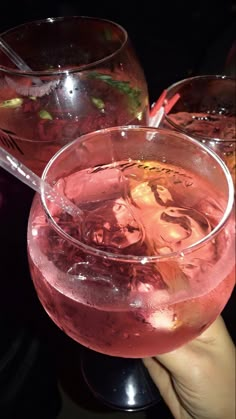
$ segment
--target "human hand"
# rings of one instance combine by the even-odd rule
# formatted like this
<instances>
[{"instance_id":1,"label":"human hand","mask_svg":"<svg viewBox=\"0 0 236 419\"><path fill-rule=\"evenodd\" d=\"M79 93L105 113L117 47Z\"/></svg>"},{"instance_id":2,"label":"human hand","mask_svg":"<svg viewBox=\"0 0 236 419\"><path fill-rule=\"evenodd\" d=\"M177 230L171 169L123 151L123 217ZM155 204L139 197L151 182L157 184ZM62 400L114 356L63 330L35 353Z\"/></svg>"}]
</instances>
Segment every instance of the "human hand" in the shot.
<instances>
[{"instance_id":1,"label":"human hand","mask_svg":"<svg viewBox=\"0 0 236 419\"><path fill-rule=\"evenodd\" d=\"M171 352L151 358L145 358L143 362L169 408L176 419L235 419L235 347L221 316L219 316L214 323L197 338L183 346Z\"/></svg>"}]
</instances>

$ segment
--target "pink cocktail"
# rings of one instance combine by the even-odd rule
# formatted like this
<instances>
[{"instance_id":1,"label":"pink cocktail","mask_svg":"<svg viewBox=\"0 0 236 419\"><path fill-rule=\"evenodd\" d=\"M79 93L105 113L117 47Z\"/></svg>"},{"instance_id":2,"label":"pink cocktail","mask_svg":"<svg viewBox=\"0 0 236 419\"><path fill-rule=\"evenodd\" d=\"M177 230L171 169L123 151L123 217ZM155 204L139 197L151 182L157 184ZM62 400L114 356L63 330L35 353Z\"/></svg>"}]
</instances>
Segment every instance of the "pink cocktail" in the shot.
<instances>
[{"instance_id":1,"label":"pink cocktail","mask_svg":"<svg viewBox=\"0 0 236 419\"><path fill-rule=\"evenodd\" d=\"M51 318L64 332L83 345L101 353L121 357L141 358L172 350L194 338L212 323L223 309L231 294L234 284L234 248L233 185L229 172L216 155L196 141L172 131L143 128L119 127L100 131L86 135L61 151L52 159L44 172L43 177L76 204L83 211L83 221L79 221L64 213L55 205L47 203L42 193L42 203L37 195L32 206L28 230L28 250L31 273L40 301Z\"/></svg>"},{"instance_id":2,"label":"pink cocktail","mask_svg":"<svg viewBox=\"0 0 236 419\"><path fill-rule=\"evenodd\" d=\"M146 124L148 113L148 91L143 71L125 29L114 22L93 17L70 17L53 18L29 22L6 31L1 36L22 58L33 71L27 72L16 69L4 52L0 50L0 145L33 170L40 175L50 158L64 145L83 134L97 129L124 124Z\"/></svg>"}]
</instances>

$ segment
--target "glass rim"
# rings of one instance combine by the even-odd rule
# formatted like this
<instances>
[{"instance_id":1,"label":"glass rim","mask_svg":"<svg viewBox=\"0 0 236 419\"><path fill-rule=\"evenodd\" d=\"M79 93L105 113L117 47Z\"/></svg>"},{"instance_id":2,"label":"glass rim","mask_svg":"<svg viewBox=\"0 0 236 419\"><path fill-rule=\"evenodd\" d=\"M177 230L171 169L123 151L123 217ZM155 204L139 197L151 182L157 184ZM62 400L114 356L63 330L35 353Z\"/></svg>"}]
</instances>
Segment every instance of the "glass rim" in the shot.
<instances>
[{"instance_id":1,"label":"glass rim","mask_svg":"<svg viewBox=\"0 0 236 419\"><path fill-rule=\"evenodd\" d=\"M236 79L235 78L230 76L217 74L217 75L212 74L208 74L204 75L199 75L182 79L176 82L169 86L166 90L166 98L170 92L174 89L179 87L190 82L190 83L199 80L208 80L212 81L217 80L225 80L232 81L236 83ZM213 137L204 136L204 135L193 134L188 130L182 127L174 122L169 118L167 113L165 111L165 107L164 109L164 117L171 126L172 126L182 133L183 133L189 136L193 136L195 138L199 140L211 141L213 140L219 143L232 143L236 142L236 138L230 139L228 140L223 138ZM174 93L178 93L177 91Z\"/></svg>"},{"instance_id":2,"label":"glass rim","mask_svg":"<svg viewBox=\"0 0 236 419\"><path fill-rule=\"evenodd\" d=\"M127 32L125 28L121 25L115 21L99 17L82 15L69 15L67 16L59 16L33 20L27 21L23 23L8 29L0 34L0 36L4 39L5 36L14 31L25 27L29 25L33 26L39 24L50 24L51 23L69 20L75 20L94 21L106 23L120 30L124 37L122 44L116 50L110 54L105 56L101 59L92 61L91 63L78 65L76 68L70 68L58 70L59 69L42 70L38 71L38 70L27 71L9 67L0 64L0 70L9 74L17 76L29 76L33 77L56 76L71 74L80 72L84 71L109 60L120 53L124 48L127 43L129 37Z\"/></svg>"},{"instance_id":3,"label":"glass rim","mask_svg":"<svg viewBox=\"0 0 236 419\"><path fill-rule=\"evenodd\" d=\"M222 216L220 220L210 233L195 243L179 251L171 252L164 255L159 255L147 256L145 255L137 256L130 254L115 253L102 250L86 244L74 238L68 234L59 226L50 212L44 192L44 185L41 183L41 192L40 197L43 210L50 224L61 237L90 254L111 260L144 264L148 263L154 263L160 261L172 259L178 257L182 257L196 250L206 243L213 239L222 229L233 211L234 201L234 187L231 175L226 165L218 155L208 147L189 136L185 134L166 129L143 126L129 125L131 126L123 126L109 127L104 129L100 129L83 135L60 149L50 160L46 166L42 174L42 180L46 180L47 174L50 170L51 165L68 149L76 144L87 140L85 139L90 138L91 134L96 135L106 134L107 132L116 131L141 131L159 134L167 133L168 136L175 136L180 137L184 140L200 148L214 159L216 163L221 168L227 182L228 190L228 200Z\"/></svg>"}]
</instances>

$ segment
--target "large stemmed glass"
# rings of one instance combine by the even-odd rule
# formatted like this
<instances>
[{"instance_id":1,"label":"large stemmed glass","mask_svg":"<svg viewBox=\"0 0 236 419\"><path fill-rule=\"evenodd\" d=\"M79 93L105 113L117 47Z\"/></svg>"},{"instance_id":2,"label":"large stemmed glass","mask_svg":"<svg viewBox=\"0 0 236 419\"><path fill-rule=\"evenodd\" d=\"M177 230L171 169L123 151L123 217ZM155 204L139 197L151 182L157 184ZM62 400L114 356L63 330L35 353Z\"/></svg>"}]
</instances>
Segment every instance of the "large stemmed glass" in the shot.
<instances>
[{"instance_id":1,"label":"large stemmed glass","mask_svg":"<svg viewBox=\"0 0 236 419\"><path fill-rule=\"evenodd\" d=\"M24 23L1 34L0 43L0 145L39 175L55 152L80 135L88 131L113 125L133 123L137 124L146 123L148 115L148 95L147 86L143 72L126 30L114 22L97 18L77 16L52 18ZM35 299L34 289L29 277L27 263L25 259L24 249L28 214L34 192L0 168L0 210L2 223L0 231L0 238L5 250L1 252L1 274L9 279L2 284L2 296L10 295L12 305L6 304L4 296L0 302L5 316L9 320L5 328L9 329L10 324L16 325L15 337L21 340L22 328L18 326L18 318L22 324L23 330L33 323L34 330L40 328L51 335L53 329L49 323L42 321L42 309ZM18 66L19 60L14 61L6 55L10 46L24 62L23 67ZM17 275L9 274L9 262L13 252ZM2 341L9 335L3 330ZM8 49L1 49L5 42ZM20 346L16 356L21 352Z\"/></svg>"},{"instance_id":2,"label":"large stemmed glass","mask_svg":"<svg viewBox=\"0 0 236 419\"><path fill-rule=\"evenodd\" d=\"M29 66L29 71L17 69L8 57L5 50L0 50L0 144L40 176L46 164L55 152L67 143L90 131L111 126L126 124L134 124L139 125L147 123L148 113L148 91L143 71L126 30L115 22L93 17L70 16L66 17L49 18L25 23L3 33L1 37L21 58Z\"/></svg>"},{"instance_id":3,"label":"large stemmed glass","mask_svg":"<svg viewBox=\"0 0 236 419\"><path fill-rule=\"evenodd\" d=\"M234 286L235 249L234 234L234 190L231 176L223 161L207 147L183 134L167 130L132 126L110 128L86 134L60 150L49 162L42 177L79 207L83 218L75 219L47 200L42 189L41 197L36 195L31 210L28 226L28 252L31 275L39 298L48 315L65 333L91 351L85 351L82 357L83 374L90 388L104 403L118 409L137 410L146 408L157 399L153 385L146 375L140 359L173 350L196 337L211 324L223 309L230 296Z\"/></svg>"}]
</instances>

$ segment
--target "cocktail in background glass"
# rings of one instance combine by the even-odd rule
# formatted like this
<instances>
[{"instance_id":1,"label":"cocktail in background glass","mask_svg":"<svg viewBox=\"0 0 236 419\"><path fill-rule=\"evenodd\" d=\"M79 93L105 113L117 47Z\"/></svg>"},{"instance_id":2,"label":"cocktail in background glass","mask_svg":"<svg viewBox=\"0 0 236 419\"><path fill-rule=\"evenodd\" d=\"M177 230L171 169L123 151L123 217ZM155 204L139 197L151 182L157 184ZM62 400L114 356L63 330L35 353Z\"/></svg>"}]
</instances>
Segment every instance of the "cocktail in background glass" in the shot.
<instances>
[{"instance_id":1,"label":"cocktail in background glass","mask_svg":"<svg viewBox=\"0 0 236 419\"><path fill-rule=\"evenodd\" d=\"M2 37L27 64L33 70L28 72L15 68L4 52L0 50L0 140L1 144L36 173L40 175L49 159L59 148L83 134L96 129L123 124L146 124L148 111L148 96L147 87L143 71L125 29L114 22L97 18L76 16L72 17L51 18L22 24L3 33Z\"/></svg>"},{"instance_id":2,"label":"cocktail in background glass","mask_svg":"<svg viewBox=\"0 0 236 419\"><path fill-rule=\"evenodd\" d=\"M39 175L53 154L64 145L89 130L133 121L137 124L145 123L148 109L147 85L140 65L125 30L115 23L95 18L68 17L64 18L52 18L34 22L29 22L9 30L1 35L2 39L10 45L33 71L23 71L16 67L1 49L0 53L0 145ZM1 310L1 317L7 319L2 328L2 341L7 344L10 329L14 337L14 330L10 328L12 318L17 331L19 320L24 327L37 333L52 336L53 332L50 321L43 317L42 308L35 298L35 291L29 273L25 252L27 219L34 192L0 168L0 204L2 220L0 239L4 245L1 261L1 275L7 279L3 282L0 302ZM15 270L8 270L13 253ZM6 353L2 352L0 359L4 362ZM44 378L45 364L42 368L42 381ZM7 300L12 301L12 305L6 304ZM19 349L15 356L18 360ZM48 369L48 377L52 373Z\"/></svg>"},{"instance_id":3,"label":"cocktail in background glass","mask_svg":"<svg viewBox=\"0 0 236 419\"><path fill-rule=\"evenodd\" d=\"M202 75L182 80L170 86L167 90L163 99L164 117L159 126L180 131L200 141L212 149L224 160L230 171L235 183L236 160L235 154L236 150L236 79L219 75Z\"/></svg>"},{"instance_id":4,"label":"cocktail in background glass","mask_svg":"<svg viewBox=\"0 0 236 419\"><path fill-rule=\"evenodd\" d=\"M39 298L46 311L55 323L73 339L96 352L108 355L112 379L105 383L106 371L89 387L106 403L117 407L117 401L109 399L128 387L124 383L124 369L120 368L120 375L115 377L115 363L122 358L141 358L170 351L196 337L211 324L223 309L229 298L234 286L235 255L233 202L234 194L232 179L228 170L221 159L207 147L183 134L169 130L135 127L114 127L84 135L59 151L49 162L42 177L79 207L82 212L81 218L75 219L47 201L42 190L41 201L38 195L34 199L28 225L28 252L31 275ZM136 400L140 395L132 380L132 400L121 407L127 410L136 410ZM96 358L95 365L99 364L101 372L103 363ZM86 376L86 360L83 370ZM88 362L91 370L91 356Z\"/></svg>"}]
</instances>

